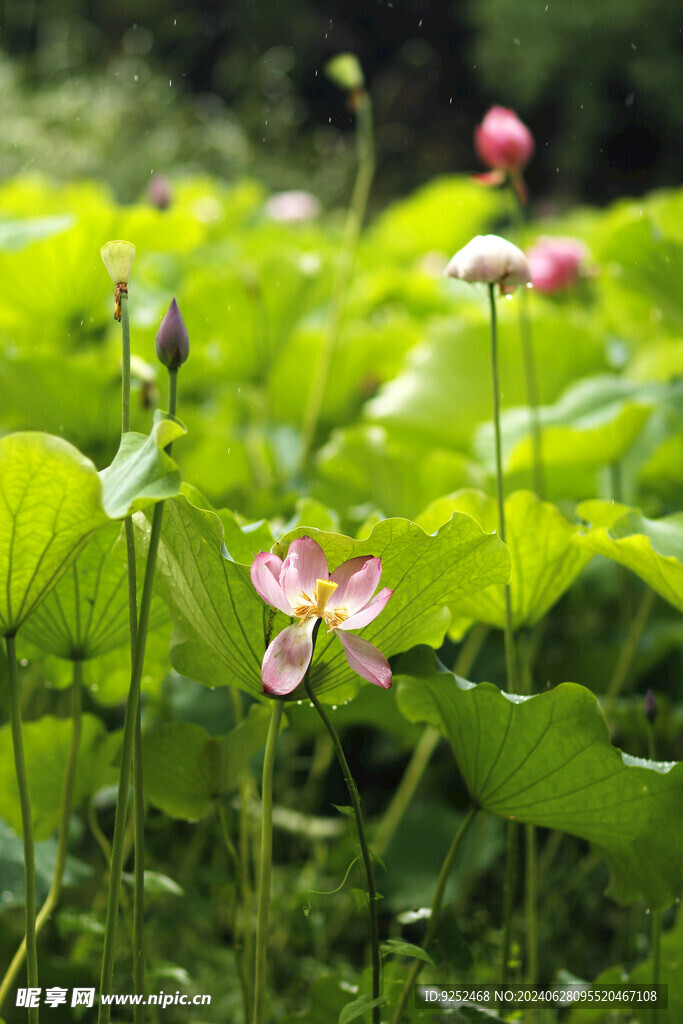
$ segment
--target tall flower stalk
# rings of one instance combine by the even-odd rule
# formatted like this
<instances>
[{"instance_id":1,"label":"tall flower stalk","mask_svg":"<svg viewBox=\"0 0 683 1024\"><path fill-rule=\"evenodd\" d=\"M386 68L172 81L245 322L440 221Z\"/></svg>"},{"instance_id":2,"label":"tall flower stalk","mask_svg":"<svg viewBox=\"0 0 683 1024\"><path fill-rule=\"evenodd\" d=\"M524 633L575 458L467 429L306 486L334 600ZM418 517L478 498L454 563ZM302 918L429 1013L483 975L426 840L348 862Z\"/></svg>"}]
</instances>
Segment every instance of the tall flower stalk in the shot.
<instances>
[{"instance_id":1,"label":"tall flower stalk","mask_svg":"<svg viewBox=\"0 0 683 1024\"><path fill-rule=\"evenodd\" d=\"M139 700L136 715L133 757L134 831L133 962L134 991L144 995L145 983L144 927L144 822L145 818L142 758L141 709ZM135 250L131 243L121 241L105 245L101 251L106 266L112 244L121 257L130 261L127 265L113 267L116 276L123 279L115 280L115 318L121 322L122 350L122 436L131 430L130 402L131 358L128 284ZM138 630L137 581L133 517L127 516L124 524L127 559L129 622L131 667L135 660ZM143 1018L142 1007L135 1005L134 1010L134 1024L140 1024Z\"/></svg>"},{"instance_id":2,"label":"tall flower stalk","mask_svg":"<svg viewBox=\"0 0 683 1024\"><path fill-rule=\"evenodd\" d=\"M163 501L155 505L152 519L144 578L132 660L131 681L127 700L121 752L121 761L112 849L100 986L100 994L110 994L113 978L117 927L129 792L133 756L139 725L140 691L148 631L155 570L163 516ZM156 341L157 354L169 371L169 414L175 416L177 400L177 378L179 366L186 360L189 350L189 339L174 299L171 308L162 322ZM142 969L142 948L138 946L142 936L142 896L144 881L144 858L141 869L136 855L136 861L140 875L135 874L141 888L135 897L134 920L136 979L144 984ZM135 817L138 833L144 826L144 807L140 793ZM98 1024L109 1024L111 1006L100 1003ZM136 761L141 764L141 744ZM172 445L167 445L166 452L171 455ZM134 565L134 549L131 558Z\"/></svg>"},{"instance_id":3,"label":"tall flower stalk","mask_svg":"<svg viewBox=\"0 0 683 1024\"><path fill-rule=\"evenodd\" d=\"M375 1003L381 996L381 965L377 908L378 897L370 852L366 837L358 791L337 733L329 716L317 698L311 683L311 669L316 641L322 621L341 641L349 666L363 678L385 689L391 687L391 668L379 650L350 631L366 626L379 615L394 592L386 587L374 594L381 577L381 561L379 557L361 556L347 560L330 573L324 551L312 538L304 536L291 542L286 560L267 552L259 553L252 564L250 577L255 588L266 604L299 621L282 630L266 648L261 671L264 691L274 697L285 697L295 692L302 682L308 695L329 733L342 771L352 805L365 872L368 897L373 986L372 997ZM270 792L271 778L264 761L263 831L256 956L257 960L255 1002L253 1024L263 1024L266 946L267 904L270 894L272 807ZM373 1005L373 1024L380 1024L380 1005Z\"/></svg>"},{"instance_id":4,"label":"tall flower stalk","mask_svg":"<svg viewBox=\"0 0 683 1024\"><path fill-rule=\"evenodd\" d=\"M381 994L381 961L379 943L379 930L377 905L379 899L375 881L371 855L366 836L358 788L349 767L341 742L330 717L316 696L310 685L310 664L304 681L307 694L326 728L332 742L344 779L351 802L364 867L369 914L372 969L372 1000L377 1000ZM380 1006L376 1004L373 1008L373 1024L380 1024Z\"/></svg>"},{"instance_id":5,"label":"tall flower stalk","mask_svg":"<svg viewBox=\"0 0 683 1024\"><path fill-rule=\"evenodd\" d=\"M267 993L267 965L268 927L271 892L272 864L272 835L273 779L276 748L284 707L284 701L276 697L272 703L271 717L263 762L261 804L262 808L261 823L261 840L258 885L253 1010L253 1024L264 1024Z\"/></svg>"},{"instance_id":6,"label":"tall flower stalk","mask_svg":"<svg viewBox=\"0 0 683 1024\"><path fill-rule=\"evenodd\" d=\"M490 235L476 237L453 257L446 271L448 275L472 283L486 283L488 290L490 321L490 342L493 414L495 442L496 487L500 540L506 541L504 480L502 466L502 448L500 418L500 392L498 366L498 340L495 286L506 292L530 281L530 269L524 253L509 242L497 236ZM516 872L517 836L515 822L508 822L506 868L503 903L502 983L507 982L509 968L511 941L511 924ZM504 587L505 619L504 635L507 688L510 693L518 693L516 657L513 630L511 588L509 583Z\"/></svg>"}]
</instances>

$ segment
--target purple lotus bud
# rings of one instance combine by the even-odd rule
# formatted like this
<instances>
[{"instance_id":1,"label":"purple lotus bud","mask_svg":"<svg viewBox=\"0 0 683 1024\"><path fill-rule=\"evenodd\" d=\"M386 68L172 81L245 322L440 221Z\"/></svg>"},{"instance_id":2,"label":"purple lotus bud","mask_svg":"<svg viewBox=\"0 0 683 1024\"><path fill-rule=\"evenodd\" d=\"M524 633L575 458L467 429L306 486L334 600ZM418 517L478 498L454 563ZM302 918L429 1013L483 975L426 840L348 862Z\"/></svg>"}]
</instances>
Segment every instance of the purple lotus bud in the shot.
<instances>
[{"instance_id":1,"label":"purple lotus bud","mask_svg":"<svg viewBox=\"0 0 683 1024\"><path fill-rule=\"evenodd\" d=\"M165 210L171 205L172 199L172 191L168 179L160 175L156 175L151 179L147 192L147 197L149 202L154 206L160 210Z\"/></svg>"},{"instance_id":2,"label":"purple lotus bud","mask_svg":"<svg viewBox=\"0 0 683 1024\"><path fill-rule=\"evenodd\" d=\"M653 725L658 715L658 705L654 694L652 690L648 689L644 698L643 705L643 713L648 722Z\"/></svg>"},{"instance_id":3,"label":"purple lotus bud","mask_svg":"<svg viewBox=\"0 0 683 1024\"><path fill-rule=\"evenodd\" d=\"M189 353L189 336L182 316L174 297L158 331L155 344L157 356L160 362L170 370L176 370L187 360Z\"/></svg>"}]
</instances>

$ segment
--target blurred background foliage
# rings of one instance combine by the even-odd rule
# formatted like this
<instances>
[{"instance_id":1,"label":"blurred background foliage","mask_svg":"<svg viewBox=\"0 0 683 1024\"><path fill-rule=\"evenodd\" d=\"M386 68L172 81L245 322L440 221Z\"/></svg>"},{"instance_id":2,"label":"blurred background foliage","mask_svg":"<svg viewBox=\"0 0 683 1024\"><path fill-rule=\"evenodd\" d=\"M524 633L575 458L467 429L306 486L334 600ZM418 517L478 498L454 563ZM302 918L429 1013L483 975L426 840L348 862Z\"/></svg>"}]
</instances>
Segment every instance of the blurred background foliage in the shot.
<instances>
[{"instance_id":1,"label":"blurred background foliage","mask_svg":"<svg viewBox=\"0 0 683 1024\"><path fill-rule=\"evenodd\" d=\"M365 536L383 516L418 516L432 500L464 487L493 491L486 294L442 276L448 258L478 232L501 230L527 248L543 233L581 237L590 252L586 273L568 294L529 293L544 423L553 432L547 494L573 522L577 500L616 495L655 518L683 508L683 334L683 195L680 190L681 73L675 5L661 1L464 0L455 4L367 2L122 3L7 0L0 7L0 179L0 432L36 428L65 436L103 467L115 453L119 437L120 333L112 318L111 286L97 250L109 238L131 238L138 246L131 287L134 428L148 431L154 405L166 406L165 382L154 364L154 336L172 295L178 297L193 347L181 378L180 413L190 432L177 453L185 481L247 520L268 516L277 534L300 524ZM229 945L229 883L215 816L172 826L155 810L148 818L151 861L186 890L187 898L158 894L150 936L157 985L186 985L223 994L217 1017L235 1020L238 985ZM328 971L357 984L347 950L364 946L364 926L349 897L337 928L329 930L337 888L354 854L350 837L339 846L280 818L272 955L284 1013L312 992L322 1000ZM554 845L543 835L545 887L551 908L542 926L542 977L551 978L559 962L586 979L610 963L632 966L646 956L649 920L642 904L624 912L603 897L607 873L576 839ZM594 559L536 633L538 686L573 679L604 694L643 586L603 559ZM322 71L329 56L350 48L361 57L376 110L378 169L309 459L300 459L302 427L315 361L327 334L346 205L355 169L354 118ZM399 914L430 899L442 850L462 816L468 797L442 745L385 856L383 931L401 934ZM661 703L656 733L658 756L681 759L681 624L676 610L658 600L611 718L613 741L637 756L649 752L641 699L650 685ZM106 867L96 842L99 821L110 831L113 800L103 788L73 844L92 872L56 918L43 983L95 985ZM338 715L371 819L380 820L420 732L400 716L394 696L368 687ZM451 899L462 917L478 980L496 963L504 833L499 822L484 821L455 871ZM473 129L492 102L514 107L534 131L538 151L528 171L534 217L515 226L509 196L474 183ZM301 707L282 739L277 798L282 808L302 807L309 823L337 826L330 806L346 799L319 732ZM186 721L223 733L234 724L226 690L210 691L169 671L167 622L152 634L143 691L145 728ZM528 415L519 365L519 296L499 303L507 488L529 487ZM66 712L67 668L22 642L26 718ZM116 728L129 679L124 662L115 652L86 664L87 707ZM21 891L19 838L0 834L5 911L0 957L9 957L21 935ZM267 212L270 192L305 186L322 200L323 214L303 223L279 223ZM503 638L490 634L470 677L503 679ZM456 620L440 655L451 665L469 621ZM145 192L162 175L169 177L167 209L154 208ZM64 941L73 948L66 975Z\"/></svg>"},{"instance_id":2,"label":"blurred background foliage","mask_svg":"<svg viewBox=\"0 0 683 1024\"><path fill-rule=\"evenodd\" d=\"M5 0L0 9L2 178L30 167L62 176L95 175L108 179L120 199L131 200L144 190L151 173L202 171L233 178L248 171L278 190L306 185L329 205L341 200L350 175L352 114L321 70L330 56L347 49L359 54L377 113L379 171L374 192L375 204L439 174L475 170L471 132L492 102L515 108L541 142L528 174L532 193L546 201L565 203L579 196L595 202L677 183L680 177L683 71L677 52L680 26L676 6L667 0L572 0L572 4L540 0L468 0L436 4L423 0L302 0L229 3L144 0L134 5L74 0Z\"/></svg>"}]
</instances>

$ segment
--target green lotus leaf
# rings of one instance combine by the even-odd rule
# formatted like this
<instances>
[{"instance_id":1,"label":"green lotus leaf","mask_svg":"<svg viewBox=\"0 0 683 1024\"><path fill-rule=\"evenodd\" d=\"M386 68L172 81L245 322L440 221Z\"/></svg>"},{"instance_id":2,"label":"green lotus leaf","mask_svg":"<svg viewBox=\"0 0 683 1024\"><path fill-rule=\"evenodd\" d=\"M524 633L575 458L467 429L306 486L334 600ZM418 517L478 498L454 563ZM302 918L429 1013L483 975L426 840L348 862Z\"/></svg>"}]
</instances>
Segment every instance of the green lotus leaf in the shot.
<instances>
[{"instance_id":1,"label":"green lotus leaf","mask_svg":"<svg viewBox=\"0 0 683 1024\"><path fill-rule=\"evenodd\" d=\"M593 500L581 503L577 508L577 514L591 525L581 535L581 543L590 550L603 555L627 567L637 574L655 591L678 610L683 611L683 513L678 513L655 520L644 517L639 509L607 501Z\"/></svg>"},{"instance_id":2,"label":"green lotus leaf","mask_svg":"<svg viewBox=\"0 0 683 1024\"><path fill-rule=\"evenodd\" d=\"M103 487L103 504L109 519L119 519L145 507L153 501L158 501L178 493L181 481L180 474L176 465L163 449L169 444L186 433L184 425L174 417L156 410L151 434L146 435L131 431L122 435L119 449L111 465L100 473Z\"/></svg>"},{"instance_id":3,"label":"green lotus leaf","mask_svg":"<svg viewBox=\"0 0 683 1024\"><path fill-rule=\"evenodd\" d=\"M617 462L639 437L655 406L664 399L665 389L662 385L640 383L606 375L584 379L568 388L554 405L539 408L539 417L542 430L542 455L544 462L550 465L575 466L592 466ZM530 426L529 410L525 407L507 411L501 419L505 470L511 473L529 469L533 464L534 457ZM476 445L479 454L493 468L494 444L492 425L486 424L478 430Z\"/></svg>"},{"instance_id":4,"label":"green lotus leaf","mask_svg":"<svg viewBox=\"0 0 683 1024\"><path fill-rule=\"evenodd\" d=\"M67 572L28 619L22 629L22 639L31 641L44 650L68 660L96 658L129 642L128 576L125 537L122 525L117 523L95 531ZM163 603L156 597L152 604L151 619L152 627L168 615ZM137 574L138 596L140 600L144 576L144 564L139 564Z\"/></svg>"},{"instance_id":5,"label":"green lotus leaf","mask_svg":"<svg viewBox=\"0 0 683 1024\"><path fill-rule=\"evenodd\" d=\"M179 484L177 466L161 448L185 431L176 419L158 413L151 435L125 434L113 464L98 475L92 462L68 442L51 435L31 432L10 434L0 440L0 635L13 635L68 568L89 535L112 520L123 517L133 510L177 492Z\"/></svg>"},{"instance_id":6,"label":"green lotus leaf","mask_svg":"<svg viewBox=\"0 0 683 1024\"><path fill-rule=\"evenodd\" d=\"M491 421L490 328L483 292L481 310L472 304L478 295L470 286L463 285L471 290L473 297L450 318L442 318L427 324L425 340L411 351L402 372L386 384L366 406L367 418L388 428L395 435L446 448L465 450L470 446L477 424ZM601 372L605 367L604 339L596 327L580 316L549 309L534 318L534 343L538 365L544 369L539 376L540 401L545 404L555 402L566 387L582 374ZM502 303L499 313L499 370L502 409L526 404L526 390L520 368L519 316L514 296L511 303ZM528 409L523 428L528 430Z\"/></svg>"},{"instance_id":7,"label":"green lotus leaf","mask_svg":"<svg viewBox=\"0 0 683 1024\"><path fill-rule=\"evenodd\" d=\"M540 501L531 491L516 491L505 500L506 542L512 558L511 593L513 628L533 626L559 600L591 558L591 553L579 542L580 527L569 523L558 509L550 503ZM416 520L426 531L433 532L455 512L471 515L488 534L498 528L497 501L480 491L463 490L433 501ZM505 608L504 587L497 585L473 593L451 606L454 614L471 618L502 629L505 625Z\"/></svg>"},{"instance_id":8,"label":"green lotus leaf","mask_svg":"<svg viewBox=\"0 0 683 1024\"><path fill-rule=\"evenodd\" d=\"M108 522L102 503L101 483L94 465L74 447L62 439L39 433L19 433L0 438L0 613L0 633L5 636L13 634L54 585L78 552L86 537L94 530Z\"/></svg>"},{"instance_id":9,"label":"green lotus leaf","mask_svg":"<svg viewBox=\"0 0 683 1024\"><path fill-rule=\"evenodd\" d=\"M158 559L158 579L161 592L173 612L177 625L172 654L175 669L211 686L233 684L256 694L261 694L260 669L265 647L265 634L272 617L272 636L291 621L281 613L274 614L257 595L250 581L250 565L236 563L222 556L223 528L215 514L197 509L181 496L167 502ZM510 570L509 553L496 537L485 534L470 516L456 515L432 537L418 526L403 518L378 522L368 539L360 540L301 527L283 537L274 549L283 557L291 540L309 534L323 547L331 569L355 555L371 554L382 557L382 584L395 592L381 615L362 632L363 637L378 646L387 657L422 642L440 646L450 618L445 606L468 594L496 582L506 582ZM353 694L359 684L336 637L320 634L310 679L318 692L338 701Z\"/></svg>"},{"instance_id":10,"label":"green lotus leaf","mask_svg":"<svg viewBox=\"0 0 683 1024\"><path fill-rule=\"evenodd\" d=\"M646 761L623 753L611 745L608 726L595 696L583 686L564 682L551 690L531 697L509 696L490 683L471 684L436 665L433 651L423 648L409 654L399 662L399 703L408 719L428 721L447 737L472 800L482 809L503 818L559 830L588 840L607 862L611 875L608 894L623 905L643 896L653 908L670 905L683 891L683 860L670 852L683 847L683 820L679 812L683 795L683 763Z\"/></svg>"}]
</instances>

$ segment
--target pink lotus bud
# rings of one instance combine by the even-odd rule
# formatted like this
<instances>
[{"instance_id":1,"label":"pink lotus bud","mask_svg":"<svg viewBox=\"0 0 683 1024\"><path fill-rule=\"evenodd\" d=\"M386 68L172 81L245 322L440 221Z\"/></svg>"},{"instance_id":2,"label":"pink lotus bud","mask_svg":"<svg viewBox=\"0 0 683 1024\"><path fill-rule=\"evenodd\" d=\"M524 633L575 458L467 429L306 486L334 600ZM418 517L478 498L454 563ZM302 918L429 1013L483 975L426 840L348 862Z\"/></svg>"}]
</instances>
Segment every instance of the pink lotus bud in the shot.
<instances>
[{"instance_id":1,"label":"pink lotus bud","mask_svg":"<svg viewBox=\"0 0 683 1024\"><path fill-rule=\"evenodd\" d=\"M161 175L155 175L151 180L147 192L147 198L150 204L161 210L165 210L171 205L172 199L172 193L168 179Z\"/></svg>"},{"instance_id":2,"label":"pink lotus bud","mask_svg":"<svg viewBox=\"0 0 683 1024\"><path fill-rule=\"evenodd\" d=\"M284 223L298 223L314 219L320 213L320 204L315 196L303 190L291 190L272 195L265 204L265 213L272 220Z\"/></svg>"},{"instance_id":3,"label":"pink lotus bud","mask_svg":"<svg viewBox=\"0 0 683 1024\"><path fill-rule=\"evenodd\" d=\"M155 344L157 356L160 362L170 370L176 370L187 360L189 353L189 336L184 322L174 297L158 331Z\"/></svg>"},{"instance_id":4,"label":"pink lotus bud","mask_svg":"<svg viewBox=\"0 0 683 1024\"><path fill-rule=\"evenodd\" d=\"M494 105L488 112L479 126L475 129L475 147L480 160L490 168L516 174L524 169L533 155L535 146L531 132L512 110Z\"/></svg>"},{"instance_id":5,"label":"pink lotus bud","mask_svg":"<svg viewBox=\"0 0 683 1024\"><path fill-rule=\"evenodd\" d=\"M575 283L581 271L581 267L589 254L583 243L576 239L564 237L543 237L527 253L534 287L541 292L551 293L569 287Z\"/></svg>"},{"instance_id":6,"label":"pink lotus bud","mask_svg":"<svg viewBox=\"0 0 683 1024\"><path fill-rule=\"evenodd\" d=\"M512 290L516 285L528 283L531 278L529 264L523 252L510 242L496 235L478 235L454 255L444 272L449 276L472 283L498 283L506 290Z\"/></svg>"}]
</instances>

